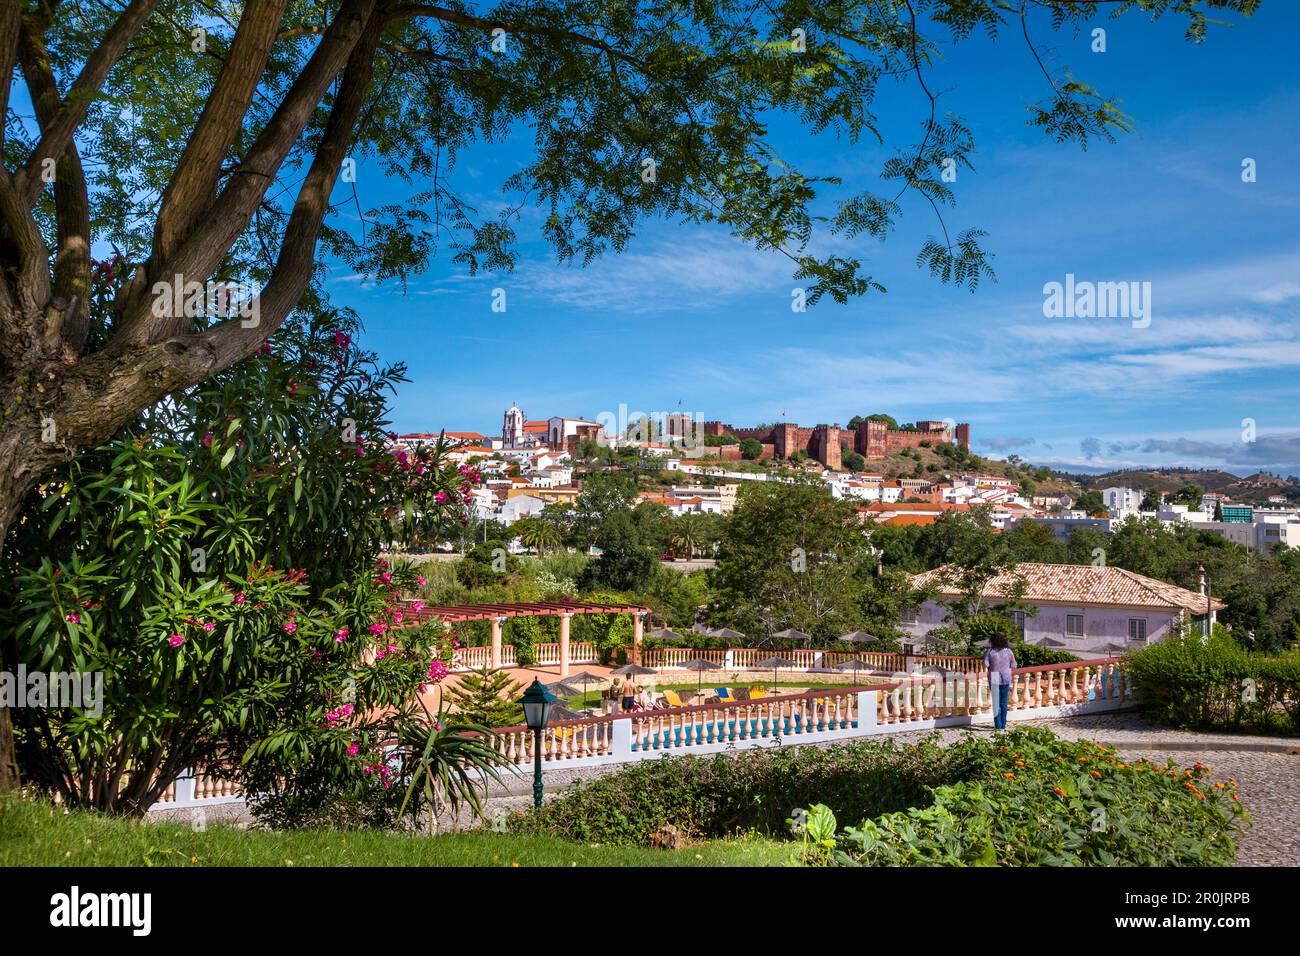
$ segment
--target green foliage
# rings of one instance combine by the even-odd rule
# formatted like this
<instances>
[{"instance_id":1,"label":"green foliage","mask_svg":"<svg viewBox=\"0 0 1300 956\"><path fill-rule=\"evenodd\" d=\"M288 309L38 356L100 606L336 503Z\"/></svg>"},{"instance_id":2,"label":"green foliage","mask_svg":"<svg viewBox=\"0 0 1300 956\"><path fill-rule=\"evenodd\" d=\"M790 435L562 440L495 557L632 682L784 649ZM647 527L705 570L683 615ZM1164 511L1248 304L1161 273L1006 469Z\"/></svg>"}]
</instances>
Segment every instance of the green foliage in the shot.
<instances>
[{"instance_id":1,"label":"green foliage","mask_svg":"<svg viewBox=\"0 0 1300 956\"><path fill-rule=\"evenodd\" d=\"M404 565L375 564L381 543L438 528L471 480L442 463L442 450L388 452L385 394L401 377L401 368L383 368L350 344L335 315L282 332L271 352L242 363L131 422L111 444L85 452L30 497L1 560L0 644L33 669L104 674L104 714L99 720L65 709L31 708L15 712L21 766L29 780L73 805L86 804L111 812L140 813L186 768L219 761L248 786L365 791L360 764L377 742L418 718L410 697L448 650L438 629L395 627L397 590L415 588L415 573ZM161 768L156 776L128 773L141 765Z\"/></svg>"},{"instance_id":2,"label":"green foliage","mask_svg":"<svg viewBox=\"0 0 1300 956\"><path fill-rule=\"evenodd\" d=\"M670 823L691 840L754 830L773 835L788 832L786 822L795 808L823 802L841 819L858 820L928 802L928 788L965 777L962 752L930 742L903 746L889 740L818 747L786 747L773 750L750 750L708 757L674 756L638 762L607 775L578 784L546 805L511 823L516 832L560 834L577 841L649 846L654 834Z\"/></svg>"},{"instance_id":3,"label":"green foliage","mask_svg":"<svg viewBox=\"0 0 1300 956\"><path fill-rule=\"evenodd\" d=\"M509 553L506 541L497 539L481 543L465 554L461 561L456 564L456 575L458 580L467 587L477 588L501 582L507 576L518 571L520 566L518 557Z\"/></svg>"},{"instance_id":4,"label":"green foliage","mask_svg":"<svg viewBox=\"0 0 1300 956\"><path fill-rule=\"evenodd\" d=\"M1089 490L1081 494L1074 504L1075 510L1080 510L1091 516L1104 516L1108 515L1108 510L1102 498L1101 493L1095 490Z\"/></svg>"},{"instance_id":5,"label":"green foliage","mask_svg":"<svg viewBox=\"0 0 1300 956\"><path fill-rule=\"evenodd\" d=\"M1180 728L1197 729L1295 733L1300 730L1300 654L1295 651L1280 657L1246 651L1222 626L1216 626L1208 639L1191 628L1129 656L1124 668L1143 704L1145 711L1158 721Z\"/></svg>"},{"instance_id":6,"label":"green foliage","mask_svg":"<svg viewBox=\"0 0 1300 956\"><path fill-rule=\"evenodd\" d=\"M1192 484L1184 484L1167 497L1170 504L1183 504L1193 511L1200 510L1203 499L1203 491L1199 486Z\"/></svg>"},{"instance_id":7,"label":"green foliage","mask_svg":"<svg viewBox=\"0 0 1300 956\"><path fill-rule=\"evenodd\" d=\"M438 720L420 736L414 728L403 735L397 750L403 777L409 776L406 792L398 811L399 818L409 812L413 817L426 810L431 829L435 824L437 815L446 808L454 814L467 805L480 820L483 816L481 791L489 785L501 781L498 765L500 756L489 728L464 721L445 725L441 714Z\"/></svg>"},{"instance_id":8,"label":"green foliage","mask_svg":"<svg viewBox=\"0 0 1300 956\"><path fill-rule=\"evenodd\" d=\"M1010 643L1018 666L1023 667L1032 667L1073 662L1079 660L1077 656L1067 651L1024 642L1017 638Z\"/></svg>"},{"instance_id":9,"label":"green foliage","mask_svg":"<svg viewBox=\"0 0 1300 956\"><path fill-rule=\"evenodd\" d=\"M740 443L741 453L745 460L753 461L758 459L761 455L763 451L762 445L757 439L751 438L746 438Z\"/></svg>"},{"instance_id":10,"label":"green foliage","mask_svg":"<svg viewBox=\"0 0 1300 956\"><path fill-rule=\"evenodd\" d=\"M1173 764L1125 763L1111 750L1087 741L1064 741L1042 728L1026 728L956 744L973 770L968 779L934 788L932 801L845 829L833 857L844 866L1228 866L1235 861L1236 837L1249 822L1232 781L1215 782L1204 765L1182 771Z\"/></svg>"},{"instance_id":11,"label":"green foliage","mask_svg":"<svg viewBox=\"0 0 1300 956\"><path fill-rule=\"evenodd\" d=\"M503 627L503 640L515 647L515 657L517 665L524 667L530 666L536 662L536 644L543 643L541 618L533 617L515 617L507 620Z\"/></svg>"},{"instance_id":12,"label":"green foliage","mask_svg":"<svg viewBox=\"0 0 1300 956\"><path fill-rule=\"evenodd\" d=\"M751 482L742 488L737 506L727 520L710 581L715 596L708 615L711 621L735 628L755 640L768 639L774 632L793 626L822 643L863 625L865 596L871 589L874 561L852 502L833 499L821 479L801 475L790 483Z\"/></svg>"},{"instance_id":13,"label":"green foliage","mask_svg":"<svg viewBox=\"0 0 1300 956\"><path fill-rule=\"evenodd\" d=\"M447 690L447 701L454 708L456 717L459 722L490 727L508 727L522 724L523 710L518 700L523 690L522 683L512 680L504 670L494 671L486 666L480 670L461 676L455 686Z\"/></svg>"},{"instance_id":14,"label":"green foliage","mask_svg":"<svg viewBox=\"0 0 1300 956\"><path fill-rule=\"evenodd\" d=\"M633 515L628 510L619 510L609 515L597 531L595 541L602 553L584 571L578 585L585 590L597 587L606 587L618 590L639 590L647 584L656 564L656 557L643 543L641 532Z\"/></svg>"}]
</instances>

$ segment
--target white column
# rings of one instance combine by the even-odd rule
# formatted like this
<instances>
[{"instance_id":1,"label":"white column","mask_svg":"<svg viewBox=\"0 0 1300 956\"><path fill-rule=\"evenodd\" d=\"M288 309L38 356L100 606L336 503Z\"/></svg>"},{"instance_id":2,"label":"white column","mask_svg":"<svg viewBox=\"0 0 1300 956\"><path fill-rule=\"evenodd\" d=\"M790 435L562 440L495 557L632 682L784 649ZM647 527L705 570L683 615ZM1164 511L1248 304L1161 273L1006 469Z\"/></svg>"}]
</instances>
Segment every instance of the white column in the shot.
<instances>
[{"instance_id":1,"label":"white column","mask_svg":"<svg viewBox=\"0 0 1300 956\"><path fill-rule=\"evenodd\" d=\"M174 787L175 801L176 805L192 803L195 799L196 787L196 776L194 768L190 768L182 772L176 779Z\"/></svg>"},{"instance_id":2,"label":"white column","mask_svg":"<svg viewBox=\"0 0 1300 956\"><path fill-rule=\"evenodd\" d=\"M642 664L641 655L641 648L643 637L643 624L644 612L634 612L632 616L633 618L633 643L632 662L638 664Z\"/></svg>"},{"instance_id":3,"label":"white column","mask_svg":"<svg viewBox=\"0 0 1300 956\"><path fill-rule=\"evenodd\" d=\"M502 625L505 620L505 617L492 617L491 622L491 655L490 660L491 668L495 670L501 668L502 650Z\"/></svg>"},{"instance_id":4,"label":"white column","mask_svg":"<svg viewBox=\"0 0 1300 956\"><path fill-rule=\"evenodd\" d=\"M612 737L612 754L618 761L625 761L633 759L632 742L632 718L613 720Z\"/></svg>"},{"instance_id":5,"label":"white column","mask_svg":"<svg viewBox=\"0 0 1300 956\"><path fill-rule=\"evenodd\" d=\"M560 666L559 674L562 679L570 674L570 622L573 615L570 611L561 614L559 650Z\"/></svg>"}]
</instances>

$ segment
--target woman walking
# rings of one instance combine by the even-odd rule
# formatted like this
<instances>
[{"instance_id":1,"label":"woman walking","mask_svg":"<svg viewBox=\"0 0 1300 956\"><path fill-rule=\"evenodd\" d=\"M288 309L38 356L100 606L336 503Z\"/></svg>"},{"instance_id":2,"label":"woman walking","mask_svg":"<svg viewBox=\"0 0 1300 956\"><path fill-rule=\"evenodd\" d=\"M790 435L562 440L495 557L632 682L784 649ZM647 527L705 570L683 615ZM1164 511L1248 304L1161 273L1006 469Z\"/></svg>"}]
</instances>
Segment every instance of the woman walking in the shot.
<instances>
[{"instance_id":1,"label":"woman walking","mask_svg":"<svg viewBox=\"0 0 1300 956\"><path fill-rule=\"evenodd\" d=\"M1009 695L1013 669L1018 666L1006 636L998 635L991 638L990 645L983 657L984 666L988 672L989 685L993 697L995 730L1003 730L1006 726Z\"/></svg>"}]
</instances>

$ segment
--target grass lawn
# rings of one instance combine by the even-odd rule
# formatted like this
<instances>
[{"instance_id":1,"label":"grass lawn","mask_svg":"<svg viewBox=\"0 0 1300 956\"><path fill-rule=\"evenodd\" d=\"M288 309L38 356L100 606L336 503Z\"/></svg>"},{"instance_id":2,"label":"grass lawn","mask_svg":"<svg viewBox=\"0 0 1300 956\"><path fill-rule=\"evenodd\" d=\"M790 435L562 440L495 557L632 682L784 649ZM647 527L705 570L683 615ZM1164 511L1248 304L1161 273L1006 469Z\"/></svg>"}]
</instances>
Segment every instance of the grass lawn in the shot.
<instances>
[{"instance_id":1,"label":"grass lawn","mask_svg":"<svg viewBox=\"0 0 1300 956\"><path fill-rule=\"evenodd\" d=\"M369 831L294 831L275 833L215 825L196 833L187 824L131 822L82 811L67 813L42 801L18 797L0 798L0 866L445 866L449 867L508 866L771 866L789 863L796 850L796 843L753 837L703 842L676 851L578 844L552 838L479 832L418 836Z\"/></svg>"}]
</instances>

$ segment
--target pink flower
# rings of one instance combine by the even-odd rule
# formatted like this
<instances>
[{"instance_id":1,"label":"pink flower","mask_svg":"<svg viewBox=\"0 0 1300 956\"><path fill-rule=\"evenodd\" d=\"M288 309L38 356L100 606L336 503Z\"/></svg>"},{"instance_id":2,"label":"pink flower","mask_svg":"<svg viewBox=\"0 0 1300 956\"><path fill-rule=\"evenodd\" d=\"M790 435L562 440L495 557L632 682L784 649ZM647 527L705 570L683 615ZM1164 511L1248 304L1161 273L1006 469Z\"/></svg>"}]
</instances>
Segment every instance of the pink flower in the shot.
<instances>
[{"instance_id":1,"label":"pink flower","mask_svg":"<svg viewBox=\"0 0 1300 956\"><path fill-rule=\"evenodd\" d=\"M336 331L334 334L334 340L336 345L343 349L347 349L350 345L351 340L349 335L341 331Z\"/></svg>"},{"instance_id":2,"label":"pink flower","mask_svg":"<svg viewBox=\"0 0 1300 956\"><path fill-rule=\"evenodd\" d=\"M387 629L387 625L380 623L374 623L369 626L370 634L377 635L384 633Z\"/></svg>"},{"instance_id":3,"label":"pink flower","mask_svg":"<svg viewBox=\"0 0 1300 956\"><path fill-rule=\"evenodd\" d=\"M359 745L353 741L348 747L346 752L350 756L354 756L358 754L359 750Z\"/></svg>"},{"instance_id":4,"label":"pink flower","mask_svg":"<svg viewBox=\"0 0 1300 956\"><path fill-rule=\"evenodd\" d=\"M447 494L441 490L436 493L435 497L435 501L440 504L447 502Z\"/></svg>"},{"instance_id":5,"label":"pink flower","mask_svg":"<svg viewBox=\"0 0 1300 956\"><path fill-rule=\"evenodd\" d=\"M185 641L184 636L175 632L168 638L168 642L171 647L176 648L182 645Z\"/></svg>"},{"instance_id":6,"label":"pink flower","mask_svg":"<svg viewBox=\"0 0 1300 956\"><path fill-rule=\"evenodd\" d=\"M237 605L244 603L246 598L244 592L240 591L235 597L234 602Z\"/></svg>"},{"instance_id":7,"label":"pink flower","mask_svg":"<svg viewBox=\"0 0 1300 956\"><path fill-rule=\"evenodd\" d=\"M393 619L394 623L400 623L404 620L404 616L402 612L398 611L393 613Z\"/></svg>"},{"instance_id":8,"label":"pink flower","mask_svg":"<svg viewBox=\"0 0 1300 956\"><path fill-rule=\"evenodd\" d=\"M386 584L391 583L392 577L391 572L385 571L380 575L380 579Z\"/></svg>"},{"instance_id":9,"label":"pink flower","mask_svg":"<svg viewBox=\"0 0 1300 956\"><path fill-rule=\"evenodd\" d=\"M213 436L211 433L207 433L203 439L203 443L206 448L211 448L213 441Z\"/></svg>"},{"instance_id":10,"label":"pink flower","mask_svg":"<svg viewBox=\"0 0 1300 956\"><path fill-rule=\"evenodd\" d=\"M336 643L343 643L349 635L349 628L345 626L335 632L334 639Z\"/></svg>"},{"instance_id":11,"label":"pink flower","mask_svg":"<svg viewBox=\"0 0 1300 956\"><path fill-rule=\"evenodd\" d=\"M211 632L215 630L216 626L214 622L207 622L203 624L204 631Z\"/></svg>"},{"instance_id":12,"label":"pink flower","mask_svg":"<svg viewBox=\"0 0 1300 956\"><path fill-rule=\"evenodd\" d=\"M65 620L69 622L74 624L79 622L80 618L79 613L73 612L66 615Z\"/></svg>"},{"instance_id":13,"label":"pink flower","mask_svg":"<svg viewBox=\"0 0 1300 956\"><path fill-rule=\"evenodd\" d=\"M422 611L425 606L424 601L417 600L412 603L412 610L417 614ZM423 579L420 579L422 585L423 583Z\"/></svg>"},{"instance_id":14,"label":"pink flower","mask_svg":"<svg viewBox=\"0 0 1300 956\"><path fill-rule=\"evenodd\" d=\"M419 577L417 580L419 586L423 587L427 580L423 577Z\"/></svg>"},{"instance_id":15,"label":"pink flower","mask_svg":"<svg viewBox=\"0 0 1300 956\"><path fill-rule=\"evenodd\" d=\"M297 626L293 621L289 621L283 625L283 631L287 633L295 633Z\"/></svg>"}]
</instances>

